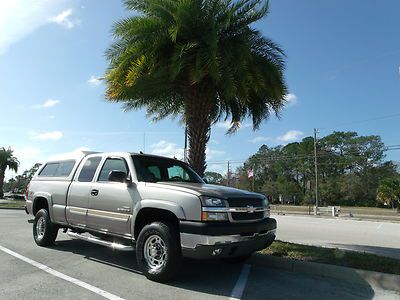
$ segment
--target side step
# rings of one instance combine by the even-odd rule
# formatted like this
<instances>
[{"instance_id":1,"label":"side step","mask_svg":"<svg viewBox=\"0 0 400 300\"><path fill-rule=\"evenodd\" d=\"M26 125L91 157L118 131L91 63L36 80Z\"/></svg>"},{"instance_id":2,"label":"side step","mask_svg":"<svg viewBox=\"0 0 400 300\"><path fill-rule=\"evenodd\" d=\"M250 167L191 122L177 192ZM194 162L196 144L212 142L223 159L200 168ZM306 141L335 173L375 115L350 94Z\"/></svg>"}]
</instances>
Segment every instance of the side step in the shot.
<instances>
[{"instance_id":1,"label":"side step","mask_svg":"<svg viewBox=\"0 0 400 300\"><path fill-rule=\"evenodd\" d=\"M96 244L109 247L113 249L124 251L133 251L134 247L133 246L116 243L103 240L102 240L98 238L89 236L85 236L76 232L68 231L66 234L72 238L82 240Z\"/></svg>"}]
</instances>

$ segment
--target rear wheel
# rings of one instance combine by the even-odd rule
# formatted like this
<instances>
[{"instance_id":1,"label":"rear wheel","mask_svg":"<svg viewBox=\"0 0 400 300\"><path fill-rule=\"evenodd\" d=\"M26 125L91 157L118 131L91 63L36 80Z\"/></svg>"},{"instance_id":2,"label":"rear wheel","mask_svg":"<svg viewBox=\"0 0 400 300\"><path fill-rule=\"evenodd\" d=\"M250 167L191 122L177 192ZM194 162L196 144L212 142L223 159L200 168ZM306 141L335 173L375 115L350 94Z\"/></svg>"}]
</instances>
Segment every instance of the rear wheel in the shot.
<instances>
[{"instance_id":1,"label":"rear wheel","mask_svg":"<svg viewBox=\"0 0 400 300\"><path fill-rule=\"evenodd\" d=\"M136 250L136 254L138 265L148 279L159 282L164 282L173 278L179 269L182 259L179 237L177 230L172 224L159 222L154 222L144 227L140 233L137 241Z\"/></svg>"},{"instance_id":2,"label":"rear wheel","mask_svg":"<svg viewBox=\"0 0 400 300\"><path fill-rule=\"evenodd\" d=\"M58 232L58 226L52 223L50 219L48 211L46 209L42 209L37 212L33 224L33 236L35 241L37 245L46 247L52 245L56 239Z\"/></svg>"}]
</instances>

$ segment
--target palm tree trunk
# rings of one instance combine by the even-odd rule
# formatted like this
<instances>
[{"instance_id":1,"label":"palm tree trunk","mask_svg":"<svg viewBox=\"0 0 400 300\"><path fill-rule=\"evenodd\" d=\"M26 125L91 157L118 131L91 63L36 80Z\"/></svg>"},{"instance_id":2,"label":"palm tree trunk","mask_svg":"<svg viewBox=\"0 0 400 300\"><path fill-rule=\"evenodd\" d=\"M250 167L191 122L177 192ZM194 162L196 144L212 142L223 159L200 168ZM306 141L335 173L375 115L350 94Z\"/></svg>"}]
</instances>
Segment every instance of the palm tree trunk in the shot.
<instances>
[{"instance_id":1,"label":"palm tree trunk","mask_svg":"<svg viewBox=\"0 0 400 300\"><path fill-rule=\"evenodd\" d=\"M192 168L193 168L202 178L206 169L206 147L210 138L211 120L210 115L211 103L210 99L198 97L194 95L186 102L185 112L188 132L189 146L189 150L188 161Z\"/></svg>"},{"instance_id":2,"label":"palm tree trunk","mask_svg":"<svg viewBox=\"0 0 400 300\"><path fill-rule=\"evenodd\" d=\"M3 188L5 175L5 169L1 168L3 169L0 169L0 198L3 198L4 196Z\"/></svg>"}]
</instances>

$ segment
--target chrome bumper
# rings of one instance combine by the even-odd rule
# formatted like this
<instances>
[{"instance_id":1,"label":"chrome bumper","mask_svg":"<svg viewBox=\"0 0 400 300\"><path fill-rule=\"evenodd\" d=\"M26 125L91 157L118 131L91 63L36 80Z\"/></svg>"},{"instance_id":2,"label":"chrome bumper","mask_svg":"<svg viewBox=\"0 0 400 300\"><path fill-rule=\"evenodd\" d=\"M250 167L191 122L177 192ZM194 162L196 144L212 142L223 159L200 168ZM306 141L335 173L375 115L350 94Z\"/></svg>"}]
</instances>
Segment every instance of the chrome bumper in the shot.
<instances>
[{"instance_id":1,"label":"chrome bumper","mask_svg":"<svg viewBox=\"0 0 400 300\"><path fill-rule=\"evenodd\" d=\"M261 239L265 238L267 240L275 237L276 229L273 229L261 234L255 234L250 236L234 235L225 235L219 236L203 235L187 233L180 233L181 243L182 248L190 249L194 249L199 246L213 246L226 245L230 244L250 241L256 239Z\"/></svg>"}]
</instances>

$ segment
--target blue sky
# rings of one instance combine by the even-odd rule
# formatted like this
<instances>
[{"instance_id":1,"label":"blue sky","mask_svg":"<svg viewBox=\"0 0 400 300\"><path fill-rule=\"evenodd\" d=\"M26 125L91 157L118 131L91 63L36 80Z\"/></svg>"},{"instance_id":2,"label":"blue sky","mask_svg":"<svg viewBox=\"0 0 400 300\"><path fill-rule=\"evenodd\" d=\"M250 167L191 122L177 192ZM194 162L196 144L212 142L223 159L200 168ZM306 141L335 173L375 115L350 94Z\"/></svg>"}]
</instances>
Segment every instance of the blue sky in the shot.
<instances>
[{"instance_id":1,"label":"blue sky","mask_svg":"<svg viewBox=\"0 0 400 300\"><path fill-rule=\"evenodd\" d=\"M16 0L0 2L0 146L12 147L21 162L21 171L55 154L82 149L102 151L141 151L165 155L181 155L183 146L183 129L177 120L166 120L155 124L146 119L144 111L123 112L118 104L107 103L104 98L104 86L99 79L108 65L103 53L112 41L111 28L114 22L132 13L125 11L121 1L92 1ZM208 151L209 169L223 172L227 169L225 164L215 163L229 159L244 160L264 143L271 146L295 141L312 134L314 127L318 127L321 137L335 130L353 130L364 135L379 134L387 145L400 144L399 130L400 112L400 35L398 31L400 23L400 1L344 0L325 1L313 0L271 0L270 15L255 25L265 35L271 38L285 50L288 57L286 76L290 92L288 105L282 112L280 119L271 118L255 133L246 121L237 134L229 136L225 135L227 124L221 123L214 125ZM400 151L388 152L388 159L400 160Z\"/></svg>"}]
</instances>

